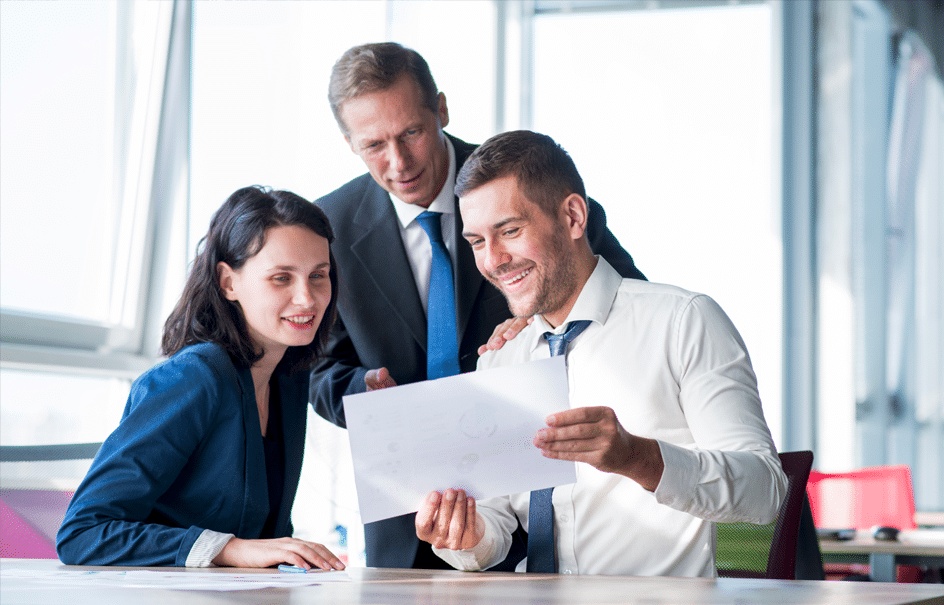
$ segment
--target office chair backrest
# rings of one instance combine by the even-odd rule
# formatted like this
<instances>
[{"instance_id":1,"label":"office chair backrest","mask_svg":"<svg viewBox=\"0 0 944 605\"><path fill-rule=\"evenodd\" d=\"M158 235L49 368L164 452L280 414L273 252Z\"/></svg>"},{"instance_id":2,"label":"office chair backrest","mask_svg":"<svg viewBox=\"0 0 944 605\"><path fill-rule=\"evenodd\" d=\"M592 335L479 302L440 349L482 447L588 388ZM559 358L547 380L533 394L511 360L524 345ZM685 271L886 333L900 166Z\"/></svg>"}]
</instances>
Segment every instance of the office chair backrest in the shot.
<instances>
[{"instance_id":1,"label":"office chair backrest","mask_svg":"<svg viewBox=\"0 0 944 605\"><path fill-rule=\"evenodd\" d=\"M33 558L56 559L55 538L75 489L102 443L40 446L0 446L0 461L4 470L0 474L0 555L4 558Z\"/></svg>"},{"instance_id":2,"label":"office chair backrest","mask_svg":"<svg viewBox=\"0 0 944 605\"><path fill-rule=\"evenodd\" d=\"M811 472L807 489L816 526L820 528L845 528L868 529L876 525L891 526L901 529L913 529L917 527L914 519L915 507L910 471L908 465L896 465L865 468L848 472L834 473Z\"/></svg>"},{"instance_id":3,"label":"office chair backrest","mask_svg":"<svg viewBox=\"0 0 944 605\"><path fill-rule=\"evenodd\" d=\"M806 498L806 486L813 460L812 451L782 452L779 457L788 480L787 492L782 502L775 522L764 526L747 523L717 523L716 565L720 577L749 577L779 579L796 579L796 560L800 522Z\"/></svg>"}]
</instances>

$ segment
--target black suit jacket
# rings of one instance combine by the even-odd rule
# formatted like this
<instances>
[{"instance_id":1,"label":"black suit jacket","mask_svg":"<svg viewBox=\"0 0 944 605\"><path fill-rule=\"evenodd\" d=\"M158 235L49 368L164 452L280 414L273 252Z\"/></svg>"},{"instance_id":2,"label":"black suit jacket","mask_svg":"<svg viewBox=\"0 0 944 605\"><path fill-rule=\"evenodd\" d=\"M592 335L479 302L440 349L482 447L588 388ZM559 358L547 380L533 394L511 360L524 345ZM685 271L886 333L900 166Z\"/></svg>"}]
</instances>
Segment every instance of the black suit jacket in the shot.
<instances>
[{"instance_id":1,"label":"black suit jacket","mask_svg":"<svg viewBox=\"0 0 944 605\"><path fill-rule=\"evenodd\" d=\"M328 216L336 237L332 248L339 275L338 320L332 331L325 357L316 365L311 375L310 400L315 410L328 421L345 428L342 396L366 391L364 380L367 370L385 366L398 385L426 380L426 317L401 238L397 218L388 193L366 173L316 201ZM486 342L497 325L511 316L503 295L483 278L476 267L472 250L462 237L462 223L456 198L457 240L454 247L458 255L455 277L460 363L462 373L475 370L478 347ZM365 525L367 566L412 568L419 544L411 514ZM590 199L588 235L592 251L601 255L625 277L646 279L607 228L603 208ZM454 147L458 171L476 147L448 135Z\"/></svg>"}]
</instances>

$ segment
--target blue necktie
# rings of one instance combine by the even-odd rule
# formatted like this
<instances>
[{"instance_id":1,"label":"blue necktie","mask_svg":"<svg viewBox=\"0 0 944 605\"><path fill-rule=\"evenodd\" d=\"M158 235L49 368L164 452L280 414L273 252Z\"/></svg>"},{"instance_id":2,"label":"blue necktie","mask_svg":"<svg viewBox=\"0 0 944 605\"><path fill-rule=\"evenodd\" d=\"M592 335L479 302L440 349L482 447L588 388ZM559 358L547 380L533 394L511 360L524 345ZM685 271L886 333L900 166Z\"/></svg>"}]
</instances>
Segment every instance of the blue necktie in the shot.
<instances>
[{"instance_id":1,"label":"blue necktie","mask_svg":"<svg viewBox=\"0 0 944 605\"><path fill-rule=\"evenodd\" d=\"M453 281L452 261L443 239L440 219L441 213L426 211L419 215L416 219L429 238L432 248L432 259L427 309L427 380L460 374L458 348L455 295Z\"/></svg>"},{"instance_id":2,"label":"blue necktie","mask_svg":"<svg viewBox=\"0 0 944 605\"><path fill-rule=\"evenodd\" d=\"M532 491L530 497L527 560L527 572L538 573L557 573L557 564L554 543L554 522L552 500L553 487ZM569 343L581 333L592 322L587 320L569 322L563 334L554 334L548 331L544 335L549 345L551 357L564 354Z\"/></svg>"}]
</instances>

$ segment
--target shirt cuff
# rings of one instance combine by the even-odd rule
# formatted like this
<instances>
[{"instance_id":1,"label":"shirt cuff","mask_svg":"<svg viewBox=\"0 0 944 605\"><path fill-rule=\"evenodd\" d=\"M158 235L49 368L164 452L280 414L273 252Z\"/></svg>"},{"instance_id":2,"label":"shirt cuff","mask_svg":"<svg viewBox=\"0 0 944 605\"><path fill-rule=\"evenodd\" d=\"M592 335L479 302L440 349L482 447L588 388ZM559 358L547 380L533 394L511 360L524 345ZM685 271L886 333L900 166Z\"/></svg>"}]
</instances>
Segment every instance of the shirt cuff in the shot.
<instances>
[{"instance_id":1,"label":"shirt cuff","mask_svg":"<svg viewBox=\"0 0 944 605\"><path fill-rule=\"evenodd\" d=\"M185 565L187 567L210 567L215 566L212 561L223 549L230 540L235 537L233 534L225 534L205 529L194 543L188 555Z\"/></svg>"},{"instance_id":2,"label":"shirt cuff","mask_svg":"<svg viewBox=\"0 0 944 605\"><path fill-rule=\"evenodd\" d=\"M698 459L694 452L682 447L659 440L658 443L664 464L664 468L662 476L654 494L658 503L683 511L688 512L693 504L695 487L699 478L699 464Z\"/></svg>"},{"instance_id":3,"label":"shirt cuff","mask_svg":"<svg viewBox=\"0 0 944 605\"><path fill-rule=\"evenodd\" d=\"M481 571L492 559L496 540L487 533L474 548L463 550L453 550L432 548L433 552L442 559L457 569L465 571Z\"/></svg>"}]
</instances>

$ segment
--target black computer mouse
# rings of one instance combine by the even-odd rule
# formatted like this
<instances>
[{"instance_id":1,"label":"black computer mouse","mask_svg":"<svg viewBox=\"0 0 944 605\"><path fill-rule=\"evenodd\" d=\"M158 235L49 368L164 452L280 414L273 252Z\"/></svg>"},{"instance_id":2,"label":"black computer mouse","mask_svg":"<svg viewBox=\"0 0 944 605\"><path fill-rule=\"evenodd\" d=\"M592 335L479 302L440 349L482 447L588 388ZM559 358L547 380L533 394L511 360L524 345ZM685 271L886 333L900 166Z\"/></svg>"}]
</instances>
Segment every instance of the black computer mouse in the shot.
<instances>
[{"instance_id":1,"label":"black computer mouse","mask_svg":"<svg viewBox=\"0 0 944 605\"><path fill-rule=\"evenodd\" d=\"M896 541L900 530L894 527L888 526L878 526L873 528L873 536L875 540L884 541Z\"/></svg>"}]
</instances>

